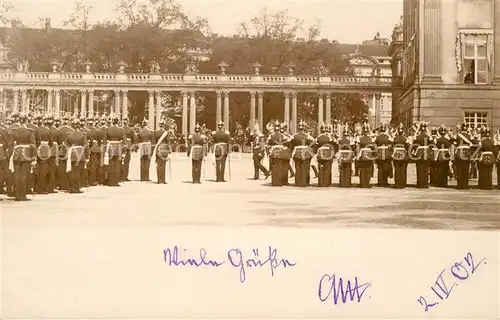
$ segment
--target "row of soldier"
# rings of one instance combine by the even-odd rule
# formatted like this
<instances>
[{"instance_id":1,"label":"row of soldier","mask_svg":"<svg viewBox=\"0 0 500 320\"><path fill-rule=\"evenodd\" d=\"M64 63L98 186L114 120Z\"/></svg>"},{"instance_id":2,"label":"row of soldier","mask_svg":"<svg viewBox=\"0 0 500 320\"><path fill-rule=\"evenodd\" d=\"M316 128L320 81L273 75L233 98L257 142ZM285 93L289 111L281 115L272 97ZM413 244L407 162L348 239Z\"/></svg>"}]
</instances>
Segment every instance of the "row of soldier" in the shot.
<instances>
[{"instance_id":1,"label":"row of soldier","mask_svg":"<svg viewBox=\"0 0 500 320\"><path fill-rule=\"evenodd\" d=\"M293 135L287 134L287 125L277 122L272 126L268 125L269 134L266 142L263 133L257 129L254 133L254 162L255 178L261 170L266 177L270 174L262 164L262 159L267 155L270 161L269 166L272 177L272 186L280 186L287 185L292 160L295 167L295 185L302 187L310 185L310 168L318 175L318 186L323 187L332 185L332 171L333 159L338 161L340 187L352 187L353 164L359 175L359 188L371 188L370 180L374 175L374 163L377 167L377 186L389 187L389 178L394 177L394 188L403 188L407 186L408 164L413 161L416 165L417 188L427 188L431 185L438 187L447 187L449 177L455 172L458 189L469 189L470 172L479 171L479 189L493 189L492 176L495 163L497 167L497 180L500 181L500 135L496 135L494 140L488 127L479 128L479 136L471 134L471 128L464 123L453 133L443 126L438 129L429 130L425 122L416 122L408 134L404 127L391 128L385 125L377 129L375 133L366 125L362 126L360 132L350 131L347 124L340 138L333 133L331 126L323 125L320 129L321 133L315 138L308 132L307 124L301 121L298 125L298 132Z\"/></svg>"}]
</instances>

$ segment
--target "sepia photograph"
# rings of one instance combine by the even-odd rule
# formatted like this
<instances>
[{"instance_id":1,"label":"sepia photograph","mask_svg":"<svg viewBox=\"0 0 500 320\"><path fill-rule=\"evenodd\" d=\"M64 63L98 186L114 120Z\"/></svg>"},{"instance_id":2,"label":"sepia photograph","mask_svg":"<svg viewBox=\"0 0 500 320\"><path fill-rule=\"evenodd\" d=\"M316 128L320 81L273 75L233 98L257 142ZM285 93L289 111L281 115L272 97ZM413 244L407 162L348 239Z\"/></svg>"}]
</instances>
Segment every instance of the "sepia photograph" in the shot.
<instances>
[{"instance_id":1,"label":"sepia photograph","mask_svg":"<svg viewBox=\"0 0 500 320\"><path fill-rule=\"evenodd\" d=\"M1 319L116 319L335 318L499 318L500 306L500 0L106 0L0 0L0 141ZM395 294L386 283L396 286L408 281L405 293ZM404 270L421 270L419 276L402 276Z\"/></svg>"}]
</instances>

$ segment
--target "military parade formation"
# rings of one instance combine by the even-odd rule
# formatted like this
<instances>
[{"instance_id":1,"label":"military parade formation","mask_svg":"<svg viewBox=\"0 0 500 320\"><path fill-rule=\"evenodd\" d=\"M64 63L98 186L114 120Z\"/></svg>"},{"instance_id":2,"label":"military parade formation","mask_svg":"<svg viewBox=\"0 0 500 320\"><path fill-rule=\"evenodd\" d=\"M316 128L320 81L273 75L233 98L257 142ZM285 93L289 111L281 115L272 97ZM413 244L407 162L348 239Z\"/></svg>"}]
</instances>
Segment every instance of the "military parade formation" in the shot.
<instances>
[{"instance_id":1,"label":"military parade formation","mask_svg":"<svg viewBox=\"0 0 500 320\"><path fill-rule=\"evenodd\" d=\"M296 133L290 135L287 123L269 122L265 135L256 124L251 135L251 147L253 155L254 180L271 178L271 186L284 186L289 184L289 178L294 178L295 187L308 187L316 178L318 187L330 187L336 185L342 188L353 187L352 176L359 176L359 188L372 188L371 179L376 175L378 187L407 188L408 164L415 163L418 188L438 187L447 188L450 179L456 179L456 189L469 189L470 179L478 178L478 188L484 190L493 190L493 170L496 165L497 181L500 181L500 134L493 135L487 127L474 128L461 123L454 131L443 126L429 129L425 122L415 122L412 127L383 125L373 130L366 124L350 128L348 124L335 128L326 124L321 125L316 136L303 120L298 123ZM160 121L158 130L152 130L145 119L140 126L132 127L128 118L121 119L115 115L82 118L65 116L60 119L50 115L36 115L13 113L0 126L0 192L19 201L27 200L27 194L48 194L60 192L81 193L83 188L100 185L115 187L129 180L131 154L136 151L140 159L139 175L141 181L151 181L149 174L152 160L156 166L156 183L165 185L172 176L171 160L176 136L175 127L164 120ZM233 151L233 140L220 121L216 131L211 132L197 124L185 142L185 150L191 162L192 183L199 184L205 180L206 158L211 159L215 167L216 182L231 181L231 155ZM338 165L338 181L332 180L334 163Z\"/></svg>"}]
</instances>

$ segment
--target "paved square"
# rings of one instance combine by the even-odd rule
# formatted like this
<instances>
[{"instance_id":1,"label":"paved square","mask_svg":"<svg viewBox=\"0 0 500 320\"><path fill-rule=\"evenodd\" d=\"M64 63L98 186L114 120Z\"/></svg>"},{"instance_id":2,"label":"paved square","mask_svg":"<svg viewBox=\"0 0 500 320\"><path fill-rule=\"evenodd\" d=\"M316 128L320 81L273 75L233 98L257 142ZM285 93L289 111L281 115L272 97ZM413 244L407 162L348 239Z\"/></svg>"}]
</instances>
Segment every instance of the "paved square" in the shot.
<instances>
[{"instance_id":1,"label":"paved square","mask_svg":"<svg viewBox=\"0 0 500 320\"><path fill-rule=\"evenodd\" d=\"M292 186L280 188L270 187L270 180L251 181L253 173L251 154L233 155L231 162L231 182L217 184L213 181L215 174L210 158L206 161L205 184L190 184L190 163L185 154L175 154L172 163L172 181L165 185L138 181L139 165L137 154L132 157L130 174L131 182L123 183L120 188L98 186L85 189L83 194L76 195L64 193L33 197L32 201L18 203L1 197L2 228L5 232L25 227L62 229L81 226L102 228L119 226L124 227L165 225L176 226L188 225L201 226L278 226L327 228L338 227L446 229L455 230L500 230L500 194L499 190L485 191L474 189L466 191L432 188L425 190L410 188L399 190L384 188L359 189L323 188L312 187L298 188ZM415 183L415 166L409 165L409 183ZM150 177L156 181L155 168L152 164ZM334 182L338 182L338 171L334 170ZM357 178L353 176L353 182L358 183ZM478 183L473 179L472 186Z\"/></svg>"}]
</instances>

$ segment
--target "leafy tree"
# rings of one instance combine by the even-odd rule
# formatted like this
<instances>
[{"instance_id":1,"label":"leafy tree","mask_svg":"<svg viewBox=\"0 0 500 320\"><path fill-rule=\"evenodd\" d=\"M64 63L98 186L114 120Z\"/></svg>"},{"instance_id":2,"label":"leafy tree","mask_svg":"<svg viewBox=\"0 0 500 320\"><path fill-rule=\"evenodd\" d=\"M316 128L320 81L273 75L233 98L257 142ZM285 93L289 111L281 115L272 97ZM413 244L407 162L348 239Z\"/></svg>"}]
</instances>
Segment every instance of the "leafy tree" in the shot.
<instances>
[{"instance_id":1,"label":"leafy tree","mask_svg":"<svg viewBox=\"0 0 500 320\"><path fill-rule=\"evenodd\" d=\"M10 19L9 18L9 13L13 7L11 3L2 1L2 2L0 5L0 24L4 25L8 23Z\"/></svg>"}]
</instances>

